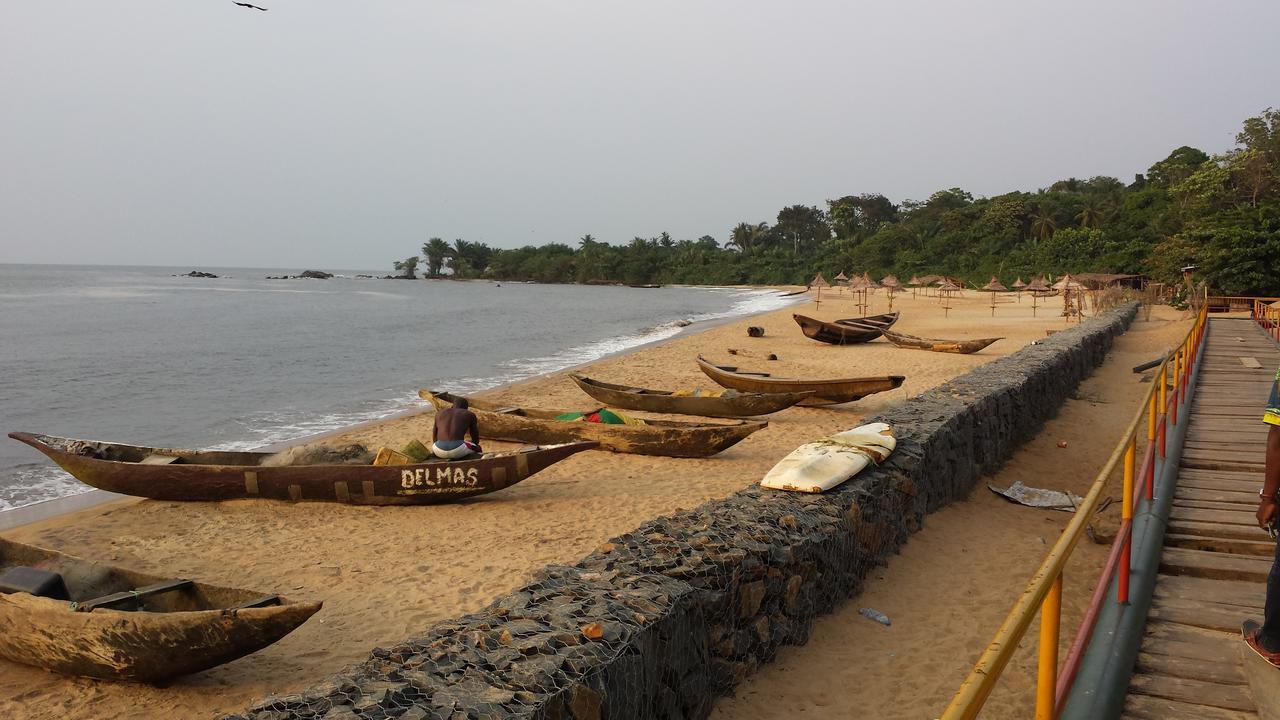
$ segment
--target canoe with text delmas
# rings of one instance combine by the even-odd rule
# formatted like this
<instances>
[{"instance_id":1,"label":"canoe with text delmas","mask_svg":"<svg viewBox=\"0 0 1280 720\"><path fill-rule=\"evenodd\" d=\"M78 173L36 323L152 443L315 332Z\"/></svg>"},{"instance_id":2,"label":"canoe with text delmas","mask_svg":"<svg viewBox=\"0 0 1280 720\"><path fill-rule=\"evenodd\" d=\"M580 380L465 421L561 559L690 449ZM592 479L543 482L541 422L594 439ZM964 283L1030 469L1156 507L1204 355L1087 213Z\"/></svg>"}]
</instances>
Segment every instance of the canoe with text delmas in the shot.
<instances>
[{"instance_id":1,"label":"canoe with text delmas","mask_svg":"<svg viewBox=\"0 0 1280 720\"><path fill-rule=\"evenodd\" d=\"M897 347L960 354L969 354L977 352L1002 339L1002 337L973 339L969 340L952 340L917 337L912 335L897 333L886 330L882 333L886 339Z\"/></svg>"},{"instance_id":2,"label":"canoe with text delmas","mask_svg":"<svg viewBox=\"0 0 1280 720\"><path fill-rule=\"evenodd\" d=\"M313 464L274 466L260 464L277 453L155 448L15 432L8 435L39 450L80 481L107 491L162 500L216 501L249 498L338 502L373 505L406 505L443 503L502 490L573 454L596 447L595 442L576 442L553 446L525 448L509 453L488 453L473 459L437 460L407 465Z\"/></svg>"},{"instance_id":3,"label":"canoe with text delmas","mask_svg":"<svg viewBox=\"0 0 1280 720\"><path fill-rule=\"evenodd\" d=\"M720 452L767 426L766 421L748 420L725 424L646 419L642 425L631 425L555 420L561 412L519 407L501 406L495 403L468 398L470 408L477 416L482 437L525 442L566 442L572 440L589 440L598 442L601 449L617 452L674 457L707 457ZM430 402L438 409L450 408L457 396L444 392L434 392L423 389L418 394Z\"/></svg>"},{"instance_id":4,"label":"canoe with text delmas","mask_svg":"<svg viewBox=\"0 0 1280 720\"><path fill-rule=\"evenodd\" d=\"M155 683L205 670L260 650L293 631L321 608L321 603L296 601L281 596L142 573L0 538L0 657L65 674L115 680L132 680Z\"/></svg>"},{"instance_id":5,"label":"canoe with text delmas","mask_svg":"<svg viewBox=\"0 0 1280 720\"><path fill-rule=\"evenodd\" d=\"M880 336L883 330L893 325L900 318L897 312L856 318L842 319L830 322L824 321L798 314L793 314L793 318L806 336L812 339L831 344L844 345L865 343Z\"/></svg>"},{"instance_id":6,"label":"canoe with text delmas","mask_svg":"<svg viewBox=\"0 0 1280 720\"><path fill-rule=\"evenodd\" d=\"M773 393L742 393L735 390L723 390L720 396L700 395L677 395L671 391L656 390L608 383L575 374L570 376L581 389L593 398L612 407L653 412L715 417L748 417L769 414L789 407L811 396L813 392Z\"/></svg>"},{"instance_id":7,"label":"canoe with text delmas","mask_svg":"<svg viewBox=\"0 0 1280 720\"><path fill-rule=\"evenodd\" d=\"M745 371L733 366L715 364L698 355L697 361L703 372L715 382L725 387L750 392L797 392L812 391L814 395L796 404L802 406L817 406L847 403L869 395L898 388L905 381L905 376L895 375L834 379L799 379L776 377L768 373Z\"/></svg>"}]
</instances>

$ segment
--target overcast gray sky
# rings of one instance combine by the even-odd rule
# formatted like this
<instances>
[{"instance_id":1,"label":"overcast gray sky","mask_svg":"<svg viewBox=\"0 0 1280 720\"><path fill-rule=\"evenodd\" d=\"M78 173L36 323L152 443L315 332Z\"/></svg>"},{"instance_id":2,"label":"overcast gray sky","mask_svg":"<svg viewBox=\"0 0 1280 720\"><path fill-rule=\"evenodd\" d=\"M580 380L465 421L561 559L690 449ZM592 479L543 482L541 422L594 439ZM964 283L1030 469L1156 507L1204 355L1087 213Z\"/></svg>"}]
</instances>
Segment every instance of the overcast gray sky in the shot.
<instances>
[{"instance_id":1,"label":"overcast gray sky","mask_svg":"<svg viewBox=\"0 0 1280 720\"><path fill-rule=\"evenodd\" d=\"M0 261L389 269L390 260L413 254L429 236L483 241L499 247L574 241L586 232L615 244L669 230L676 238L725 237L737 221L772 222L781 206L879 191L897 202L957 185L979 196L1036 188L1069 176L1113 175L1127 181L1182 143L1217 152L1228 149L1242 120L1280 102L1280 2L756 2L736 1L258 0L269 12L239 8L229 0L42 1L4 4L0 34Z\"/></svg>"}]
</instances>

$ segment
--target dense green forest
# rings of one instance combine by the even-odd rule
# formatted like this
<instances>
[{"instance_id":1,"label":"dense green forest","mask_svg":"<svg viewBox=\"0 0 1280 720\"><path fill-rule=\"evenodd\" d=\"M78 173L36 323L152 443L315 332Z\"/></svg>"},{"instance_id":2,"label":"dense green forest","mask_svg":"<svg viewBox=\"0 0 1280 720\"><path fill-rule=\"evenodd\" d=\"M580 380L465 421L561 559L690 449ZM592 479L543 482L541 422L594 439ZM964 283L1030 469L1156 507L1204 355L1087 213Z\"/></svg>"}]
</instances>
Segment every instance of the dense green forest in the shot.
<instances>
[{"instance_id":1,"label":"dense green forest","mask_svg":"<svg viewBox=\"0 0 1280 720\"><path fill-rule=\"evenodd\" d=\"M901 276L943 274L983 283L993 274L1003 279L1069 272L1143 273L1165 282L1177 281L1179 268L1193 264L1216 293L1280 295L1280 111L1270 109L1244 122L1233 149L1211 156L1196 148L1181 146L1127 183L1112 177L1061 180L1044 189L979 199L959 187L937 191L926 200L895 203L881 194L867 193L827 200L825 208L797 204L780 209L774 222L742 222L732 229L723 245L713 236L677 240L667 233L617 246L586 235L573 242L503 249L461 239L449 243L434 237L422 246L422 255L394 263L401 275L413 278L422 263L427 276L589 283L803 284L819 270L827 276L868 271L875 279L891 272Z\"/></svg>"}]
</instances>

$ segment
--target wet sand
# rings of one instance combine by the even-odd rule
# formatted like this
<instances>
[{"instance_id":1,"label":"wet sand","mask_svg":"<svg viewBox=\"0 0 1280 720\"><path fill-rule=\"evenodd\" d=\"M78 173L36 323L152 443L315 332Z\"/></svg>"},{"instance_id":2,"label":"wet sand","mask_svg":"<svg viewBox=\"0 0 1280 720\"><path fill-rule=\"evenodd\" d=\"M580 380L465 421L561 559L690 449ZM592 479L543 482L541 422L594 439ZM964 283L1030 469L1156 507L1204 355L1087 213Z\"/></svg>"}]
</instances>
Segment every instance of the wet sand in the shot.
<instances>
[{"instance_id":1,"label":"wet sand","mask_svg":"<svg viewBox=\"0 0 1280 720\"><path fill-rule=\"evenodd\" d=\"M443 619L480 608L548 563L571 563L611 537L654 517L727 495L751 483L800 442L859 424L860 420L1068 325L1058 314L1061 300L1049 299L1033 318L1030 299L1000 304L993 319L987 293L952 300L946 316L937 299L899 295L893 306L904 314L896 329L910 334L954 338L1007 336L979 354L965 356L898 349L882 340L854 347L829 346L806 339L789 316L795 311L825 319L861 315L849 293L823 291L822 302L729 322L579 369L601 380L668 389L714 386L692 362L697 354L783 375L817 377L906 374L904 387L836 408L792 408L771 416L769 427L711 459L678 459L593 452L581 453L499 493L452 505L395 508L258 501L195 503L124 500L7 531L5 537L157 573L323 600L325 608L290 636L256 654L162 688L70 678L0 661L0 717L53 718L213 717L240 709L263 694L298 690L365 658L373 646L392 644ZM1003 614L1012 597L985 586L1025 580L1026 574L998 558L999 541L990 523L1032 525L1048 538L1061 518L1026 519L1031 510L994 507L1020 519L964 520L975 509L964 502L929 519L926 529L887 570L915 574L930 566L953 567L929 553L911 554L933 542L927 533L953 522L955 535L936 547L968 547L973 555L991 559L972 572L994 574L941 577L917 597L923 614L944 586L950 594L966 583L991 592L948 605L946 626L965 639L956 646L975 650L988 639L982 613ZM578 411L595 407L562 372L504 388L484 397L508 404ZM412 438L429 438L432 415L427 413L356 429L331 440L399 447ZM936 687L954 687L967 669L968 656L959 651L934 659L950 665L919 674L937 676ZM1171 338L1185 328L1181 313L1158 307L1151 322L1134 325ZM1071 458L1080 462L1079 479L1086 483L1092 421L1077 425ZM750 714L752 704L721 703L720 718ZM895 582L872 581L866 598L845 607L882 602L872 595ZM815 696L843 697L849 686L832 683ZM874 654L860 637L847 646L855 657ZM883 290L874 296L870 313L887 310ZM764 326L765 338L747 338L747 325ZM1140 353L1143 359L1170 344L1162 339ZM809 647L786 652L804 653L823 641L817 631ZM1033 548L1017 547L1036 560L1043 546ZM1118 401L1104 409L1122 408L1127 419L1130 405ZM488 451L515 446L485 441ZM894 683L910 682L898 667ZM988 503L984 490L971 503Z\"/></svg>"}]
</instances>

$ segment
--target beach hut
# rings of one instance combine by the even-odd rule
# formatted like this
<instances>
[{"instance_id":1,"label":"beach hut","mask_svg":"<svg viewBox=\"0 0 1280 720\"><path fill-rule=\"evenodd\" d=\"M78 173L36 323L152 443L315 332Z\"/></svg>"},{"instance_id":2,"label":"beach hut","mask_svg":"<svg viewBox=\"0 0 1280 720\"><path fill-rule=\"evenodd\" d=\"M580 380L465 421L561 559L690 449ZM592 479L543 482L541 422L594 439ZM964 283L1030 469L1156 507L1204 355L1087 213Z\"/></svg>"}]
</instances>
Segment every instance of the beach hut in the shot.
<instances>
[{"instance_id":1,"label":"beach hut","mask_svg":"<svg viewBox=\"0 0 1280 720\"><path fill-rule=\"evenodd\" d=\"M815 306L820 305L821 291L822 287L831 287L830 283L824 278L821 272L818 272L812 281L811 280L808 287L816 287L817 291L815 301Z\"/></svg>"},{"instance_id":2,"label":"beach hut","mask_svg":"<svg viewBox=\"0 0 1280 720\"><path fill-rule=\"evenodd\" d=\"M1007 292L1008 288L1001 283L996 276L992 276L990 280L981 290L991 292L991 313L993 317L996 306L996 292Z\"/></svg>"}]
</instances>

